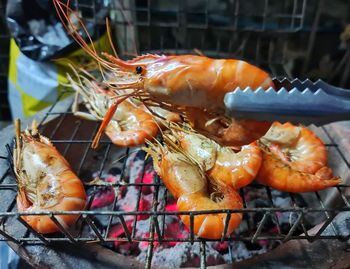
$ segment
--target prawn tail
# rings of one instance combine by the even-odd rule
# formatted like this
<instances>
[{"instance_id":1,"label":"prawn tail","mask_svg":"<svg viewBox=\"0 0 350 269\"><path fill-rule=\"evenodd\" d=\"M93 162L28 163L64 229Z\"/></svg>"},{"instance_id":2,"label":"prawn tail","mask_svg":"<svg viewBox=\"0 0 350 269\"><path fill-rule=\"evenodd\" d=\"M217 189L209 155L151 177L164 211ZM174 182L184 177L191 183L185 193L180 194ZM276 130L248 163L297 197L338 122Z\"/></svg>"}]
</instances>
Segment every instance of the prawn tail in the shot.
<instances>
[{"instance_id":1,"label":"prawn tail","mask_svg":"<svg viewBox=\"0 0 350 269\"><path fill-rule=\"evenodd\" d=\"M242 213L205 213L196 215L193 219L193 232L202 238L215 239L219 239L232 233L240 224L242 217ZM197 193L188 194L180 196L177 202L178 209L181 211L215 210L228 209L239 209L243 207L241 198L237 192L233 190L227 190L227 189L222 192L223 197L217 198L213 202L213 196L211 199L204 197ZM182 215L181 218L185 225L189 228L191 228L191 219L189 215Z\"/></svg>"},{"instance_id":2,"label":"prawn tail","mask_svg":"<svg viewBox=\"0 0 350 269\"><path fill-rule=\"evenodd\" d=\"M300 177L295 177L295 179L294 183L290 184L288 184L289 186L287 190L284 191L287 191L296 193L303 192L310 192L323 190L329 187L337 186L340 182L341 184L341 180L339 177L335 177L330 179L325 180L318 177L319 176L303 173L302 172Z\"/></svg>"},{"instance_id":3,"label":"prawn tail","mask_svg":"<svg viewBox=\"0 0 350 269\"><path fill-rule=\"evenodd\" d=\"M295 193L304 192L320 191L321 190L338 185L341 181L340 177L335 177L328 179L323 179L316 175L292 170L286 166L283 168L278 168L272 173L268 171L263 167L259 172L257 179L259 183L266 185L278 190L282 191Z\"/></svg>"},{"instance_id":4,"label":"prawn tail","mask_svg":"<svg viewBox=\"0 0 350 269\"><path fill-rule=\"evenodd\" d=\"M333 177L333 178L325 180L323 179L314 180L313 183L309 183L314 185L312 186L314 187L312 191L316 191L325 189L329 187L333 187L341 183L342 181L340 177Z\"/></svg>"}]
</instances>

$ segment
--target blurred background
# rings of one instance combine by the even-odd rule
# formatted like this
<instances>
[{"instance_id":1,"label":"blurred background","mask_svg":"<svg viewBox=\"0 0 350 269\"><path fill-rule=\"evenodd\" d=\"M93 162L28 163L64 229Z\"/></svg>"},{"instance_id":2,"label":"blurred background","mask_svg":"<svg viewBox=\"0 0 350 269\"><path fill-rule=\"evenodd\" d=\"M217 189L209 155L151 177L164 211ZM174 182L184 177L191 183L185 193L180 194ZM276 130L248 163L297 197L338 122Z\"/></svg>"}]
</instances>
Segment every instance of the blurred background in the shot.
<instances>
[{"instance_id":1,"label":"blurred background","mask_svg":"<svg viewBox=\"0 0 350 269\"><path fill-rule=\"evenodd\" d=\"M0 18L1 16L0 25L0 82L0 121L7 121L11 120L11 117L9 105L7 97L7 80L9 56L9 46L10 36L7 29L5 18L5 10L6 2L5 0L1 0L0 5ZM2 124L0 124L1 129Z\"/></svg>"},{"instance_id":2,"label":"blurred background","mask_svg":"<svg viewBox=\"0 0 350 269\"><path fill-rule=\"evenodd\" d=\"M350 89L350 2L346 0L323 1L319 0L195 0L191 1L177 0L136 0L132 1L114 0L70 0L71 6L76 11L76 16L83 20L101 51L108 46L105 33L105 16L110 18L114 39L119 55L124 58L128 58L145 53L182 53L200 54L220 58L235 58L242 59L257 65L269 72L275 77L322 79L332 84ZM61 25L54 8L50 0L20 0L12 1L0 0L0 129L7 125L15 117L29 117L54 103L63 82L67 66L56 60L63 57L70 58L75 57L80 61L86 61L86 58ZM8 255L9 251L0 245L0 269L16 259ZM18 266L17 262L12 262L13 268Z\"/></svg>"},{"instance_id":3,"label":"blurred background","mask_svg":"<svg viewBox=\"0 0 350 269\"><path fill-rule=\"evenodd\" d=\"M115 42L119 55L124 58L148 52L159 53L198 53L219 58L236 58L243 59L259 66L278 77L321 79L338 86L350 88L349 74L350 70L349 48L350 28L349 20L350 14L350 3L346 0L323 1L309 0L221 0L211 1L205 0L185 1L181 0L161 1L137 0L133 1L111 0L75 0L70 2L77 15L87 24L91 35L104 46L106 42L101 38L105 32L105 16L110 18ZM53 60L62 57L70 57L71 53L78 50L62 27L50 0L27 0L11 1L1 0L0 11L0 120L3 124L15 117L28 117L54 102L64 71L58 63L53 64ZM14 41L10 47L11 35Z\"/></svg>"}]
</instances>

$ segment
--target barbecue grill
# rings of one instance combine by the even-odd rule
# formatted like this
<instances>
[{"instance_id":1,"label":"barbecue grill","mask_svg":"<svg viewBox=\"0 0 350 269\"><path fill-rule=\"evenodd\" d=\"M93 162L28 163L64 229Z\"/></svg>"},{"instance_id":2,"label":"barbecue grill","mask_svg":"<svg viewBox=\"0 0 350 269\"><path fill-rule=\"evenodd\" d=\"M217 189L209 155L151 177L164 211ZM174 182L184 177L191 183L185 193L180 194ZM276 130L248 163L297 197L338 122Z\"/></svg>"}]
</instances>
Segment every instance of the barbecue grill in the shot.
<instances>
[{"instance_id":1,"label":"barbecue grill","mask_svg":"<svg viewBox=\"0 0 350 269\"><path fill-rule=\"evenodd\" d=\"M89 198L88 205L85 211L40 213L34 214L48 214L62 232L46 236L38 234L20 218L24 213L18 213L16 207L17 187L11 165L12 143L14 128L10 126L0 133L0 240L5 241L23 258L33 266L59 268L68 267L72 264L88 268L97 264L103 268L112 265L123 268L142 267L174 267L166 262L165 255L175 255L185 245L189 255L183 265L206 267L212 265L236 263L241 268L279 268L283 265L295 265L295 267L326 268L336 265L340 268L350 263L342 263L350 260L348 241L350 237L350 185L348 185L350 148L349 142L345 138L350 132L349 123L336 123L313 129L326 144L329 152L329 162L335 173L343 178L344 184L318 192L302 194L283 193L255 183L241 189L240 193L244 203L244 209L212 211L180 212L172 210L174 202L158 176L152 171L151 162L140 148L119 148L110 143L107 137L103 137L97 150L90 149L91 142L99 126L99 122L91 122L74 117L70 109L72 102L71 92L67 90L62 92L53 106L38 114L36 118L40 120L39 131L50 139L71 165L73 169L84 182ZM117 43L123 57L127 57L134 53L192 53L195 47L208 56L243 58L261 66L276 76L275 85L288 84L288 79L277 79L296 75L287 62L288 46L296 35L307 40L300 49L305 70L312 64L311 58L320 23L323 1L294 0L290 1L218 1L216 6L210 1L196 1L192 3L178 0L167 3L158 1L113 1L110 7ZM219 240L209 240L196 237L193 232L193 220L197 214L224 213L229 215L241 211L244 215L242 223L232 236L224 236ZM94 1L73 1L74 7L80 9L86 20L96 20ZM62 226L55 216L62 214L76 214L80 216L76 224L68 229ZM249 244L253 254L267 253L247 260L237 255L241 242ZM191 229L186 229L179 220L178 215L190 215ZM346 83L346 75L342 75L340 81ZM257 245L265 247L253 252ZM306 74L301 70L298 75Z\"/></svg>"}]
</instances>

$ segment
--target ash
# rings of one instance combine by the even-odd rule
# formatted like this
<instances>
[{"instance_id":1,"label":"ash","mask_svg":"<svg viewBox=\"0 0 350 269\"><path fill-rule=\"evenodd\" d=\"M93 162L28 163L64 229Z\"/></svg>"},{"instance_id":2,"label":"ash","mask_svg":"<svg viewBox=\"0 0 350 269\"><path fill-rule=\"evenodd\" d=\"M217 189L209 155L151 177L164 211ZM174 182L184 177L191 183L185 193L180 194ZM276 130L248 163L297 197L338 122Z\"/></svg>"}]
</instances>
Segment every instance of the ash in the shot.
<instances>
[{"instance_id":1,"label":"ash","mask_svg":"<svg viewBox=\"0 0 350 269\"><path fill-rule=\"evenodd\" d=\"M176 242L176 240L189 240L189 231L182 223L178 216L174 215L158 216L157 220L162 234L162 239L169 239L164 241L160 240L153 225L154 220L147 214L141 215L125 215L124 217L127 228L131 235L133 231L135 241L131 243L124 240L116 240L111 244L106 246L121 254L135 256L139 261L145 262L149 245L148 239L154 238L153 247L152 265L164 268L193 267L199 267L201 257L199 242ZM159 183L158 178L153 169L151 160L145 160L145 154L140 150L129 155L126 161L125 175L121 178L121 168L113 168L102 176L102 180L109 182L126 182L125 186L120 187L117 191L111 187L100 188L92 197L92 209L97 210L110 210L114 206L116 210L127 212L141 211L177 211L176 202L166 190L164 186L156 187L148 184L153 183ZM241 224L232 236L232 241L205 242L205 249L206 265L211 266L243 260L266 252L278 246L281 242L274 240L257 240L256 242L235 240L235 235L253 236L264 214L256 211L255 213L246 213ZM284 208L290 207L292 203L289 197L284 193L272 190L271 193L273 205L269 199L265 187L253 185L244 188L243 194L248 208L271 207L271 206ZM262 229L262 234L273 234L278 231L286 235L298 216L292 213L284 212L277 212L269 217ZM114 218L108 233L108 238L126 238L125 232L119 219ZM96 222L100 224L101 230L105 231L108 224L108 220L97 217ZM296 198L301 206L304 202L302 196ZM296 233L301 233L301 230L296 229ZM137 185L139 183L146 184L141 186ZM128 183L135 183L135 185L128 185Z\"/></svg>"}]
</instances>

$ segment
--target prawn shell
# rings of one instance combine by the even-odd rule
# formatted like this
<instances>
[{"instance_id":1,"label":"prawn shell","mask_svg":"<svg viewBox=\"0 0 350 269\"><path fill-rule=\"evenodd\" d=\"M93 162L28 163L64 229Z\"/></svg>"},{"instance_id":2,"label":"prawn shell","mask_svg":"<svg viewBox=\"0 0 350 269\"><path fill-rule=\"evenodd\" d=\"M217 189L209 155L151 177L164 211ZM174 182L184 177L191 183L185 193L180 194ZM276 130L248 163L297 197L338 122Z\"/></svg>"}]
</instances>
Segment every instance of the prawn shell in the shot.
<instances>
[{"instance_id":1,"label":"prawn shell","mask_svg":"<svg viewBox=\"0 0 350 269\"><path fill-rule=\"evenodd\" d=\"M144 144L146 140L150 140L154 138L157 134L159 129L157 124L151 114L144 110L143 106L135 107L130 101L126 100L120 104L113 119L106 128L105 133L109 137L113 144L121 146L138 146ZM117 122L122 119L126 124L126 128L124 127L121 128Z\"/></svg>"},{"instance_id":2,"label":"prawn shell","mask_svg":"<svg viewBox=\"0 0 350 269\"><path fill-rule=\"evenodd\" d=\"M216 185L225 186L223 187L229 186L235 189L238 189L251 183L258 173L262 160L261 150L256 142L250 144L242 147L240 152L236 153L230 148L221 146L209 139L199 134L193 133L177 132L176 136L182 149L188 154L192 156L196 161L202 165L210 179L213 180Z\"/></svg>"},{"instance_id":3,"label":"prawn shell","mask_svg":"<svg viewBox=\"0 0 350 269\"><path fill-rule=\"evenodd\" d=\"M194 218L193 232L201 238L214 239L219 239L223 236L229 235L238 227L242 219L242 213L232 213L229 222L228 221L227 233L224 235L225 222L228 214L223 213L217 214L206 213L193 216ZM243 207L242 200L238 193L235 191L231 190L223 193L223 199L217 203L201 193L186 194L178 198L177 205L179 211L189 211L208 210L239 209ZM190 229L190 215L182 215L181 219L186 226Z\"/></svg>"},{"instance_id":4,"label":"prawn shell","mask_svg":"<svg viewBox=\"0 0 350 269\"><path fill-rule=\"evenodd\" d=\"M249 86L254 89L261 87L266 88L273 86L273 82L267 73L255 66L243 61L234 59L214 59L203 56L191 55L181 55L177 56L163 56L146 65L147 72L144 77L144 89L155 99L177 105L209 109L214 108L224 108L223 98L226 93L239 87L243 89Z\"/></svg>"},{"instance_id":5,"label":"prawn shell","mask_svg":"<svg viewBox=\"0 0 350 269\"><path fill-rule=\"evenodd\" d=\"M256 142L246 146L243 146L240 152L235 153L229 148L223 148L222 146L218 152L216 161L214 166L209 172L209 176L218 184L225 186L229 186L235 189L238 189L247 185L251 183L255 178L259 171L262 162L262 158L261 151L259 147Z\"/></svg>"},{"instance_id":6,"label":"prawn shell","mask_svg":"<svg viewBox=\"0 0 350 269\"><path fill-rule=\"evenodd\" d=\"M246 145L251 143L265 135L271 126L270 122L250 120L238 120L231 118L229 123L224 124L218 120L213 121L217 116L212 114L207 111L201 109L195 108L186 108L185 113L187 119L190 123L193 128L200 133L212 139L218 143L225 146L231 146L238 147Z\"/></svg>"},{"instance_id":7,"label":"prawn shell","mask_svg":"<svg viewBox=\"0 0 350 269\"><path fill-rule=\"evenodd\" d=\"M228 127L221 130L219 130L219 134L216 139L220 144L228 146L233 146L237 147L246 145L251 143L260 138L270 129L271 123L266 121L244 120L240 120L232 119L232 121ZM215 138L215 133L214 136Z\"/></svg>"},{"instance_id":8,"label":"prawn shell","mask_svg":"<svg viewBox=\"0 0 350 269\"><path fill-rule=\"evenodd\" d=\"M256 180L260 183L281 191L297 193L300 192L305 192L318 191L334 186L338 185L341 181L340 177L335 177L326 179L320 176L308 173L298 171L293 169L287 164L283 163L280 159L276 157L272 154L268 152L263 152L263 162L262 164ZM327 171L327 175L329 176L329 171Z\"/></svg>"},{"instance_id":9,"label":"prawn shell","mask_svg":"<svg viewBox=\"0 0 350 269\"><path fill-rule=\"evenodd\" d=\"M40 233L45 234L53 233L59 231L58 226L53 222L46 212L45 215L31 215L21 216L21 218L31 226L35 230ZM68 197L62 201L60 206L54 208L53 212L58 210L63 211L73 211L84 210L86 203L86 201L82 199L72 198ZM76 222L80 215L77 214L73 215L63 215L55 214L55 217L64 228L66 229L72 225ZM29 213L33 212L44 211L38 208L31 208L33 207L26 208L23 204L20 196L18 195L16 200L17 204L18 212L22 212ZM51 208L46 208L45 211L51 211Z\"/></svg>"},{"instance_id":10,"label":"prawn shell","mask_svg":"<svg viewBox=\"0 0 350 269\"><path fill-rule=\"evenodd\" d=\"M290 192L306 192L322 190L332 186L335 186L341 182L340 177L333 177L331 169L327 165L327 151L326 147L320 138L312 131L302 126L296 126L290 123L286 123L282 124L278 122L274 122L265 136L260 139L260 146L263 152L263 161L257 179L258 182L269 186L278 190Z\"/></svg>"},{"instance_id":11,"label":"prawn shell","mask_svg":"<svg viewBox=\"0 0 350 269\"><path fill-rule=\"evenodd\" d=\"M23 164L23 171L19 171L19 177L25 177L30 176L30 180L37 183L35 192L36 194L36 201L28 204L29 200L20 192L26 192L24 185L16 198L18 212L32 213L37 212L79 211L84 209L86 205L86 195L83 183L71 169L70 165L51 143L47 138L40 136L38 141L32 137L27 135L22 135L23 139L22 155L20 155L21 160L20 163ZM45 215L26 215L20 217L36 231L43 234L53 233L59 231L58 226L53 222L46 212ZM76 214L61 215L55 214L56 218L63 227L67 228L75 223L80 216ZM41 207L39 203L50 203L53 199L55 204ZM54 185L54 191L50 190Z\"/></svg>"},{"instance_id":12,"label":"prawn shell","mask_svg":"<svg viewBox=\"0 0 350 269\"><path fill-rule=\"evenodd\" d=\"M215 165L215 161L217 156L217 144L213 141L200 134L193 133L177 132L176 137L182 149L184 149L187 153L195 158L198 163L202 165L206 172L211 169Z\"/></svg>"},{"instance_id":13,"label":"prawn shell","mask_svg":"<svg viewBox=\"0 0 350 269\"><path fill-rule=\"evenodd\" d=\"M268 148L272 153L276 155L284 162L290 165L294 169L302 172L314 174L319 170L327 165L328 156L326 147L320 138L313 132L305 127L292 125L291 123L286 123L282 124L278 122L274 122L270 129L262 139L263 141L267 141ZM292 158L292 160L288 160L283 152L287 150Z\"/></svg>"},{"instance_id":14,"label":"prawn shell","mask_svg":"<svg viewBox=\"0 0 350 269\"><path fill-rule=\"evenodd\" d=\"M155 166L156 172L159 174L167 188L174 197L177 198L186 193L203 192L207 189L207 181L198 175L198 168L194 166L188 165L181 154L168 152L162 155L161 162Z\"/></svg>"}]
</instances>

